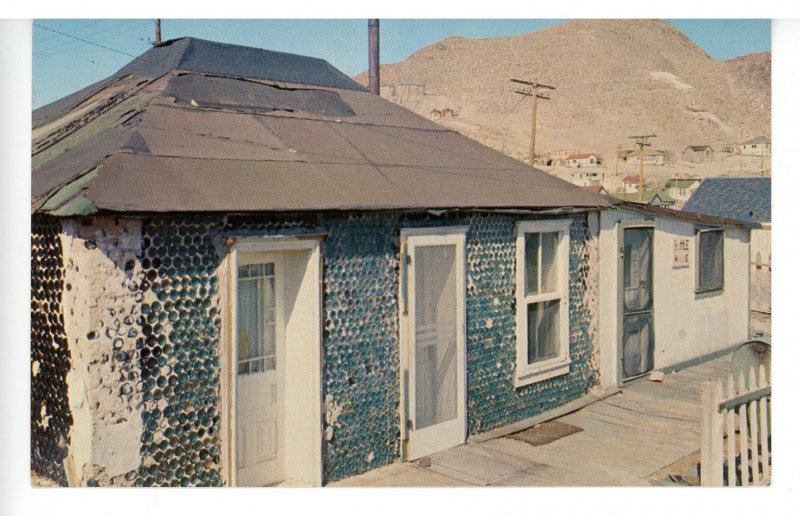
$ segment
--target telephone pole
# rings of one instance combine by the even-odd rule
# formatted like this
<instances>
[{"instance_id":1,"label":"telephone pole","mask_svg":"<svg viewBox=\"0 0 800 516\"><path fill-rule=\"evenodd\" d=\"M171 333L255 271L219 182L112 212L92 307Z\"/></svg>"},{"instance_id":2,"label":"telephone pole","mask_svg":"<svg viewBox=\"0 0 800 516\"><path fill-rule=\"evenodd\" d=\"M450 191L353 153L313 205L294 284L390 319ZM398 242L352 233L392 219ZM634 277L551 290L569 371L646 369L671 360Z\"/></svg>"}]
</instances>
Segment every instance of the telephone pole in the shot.
<instances>
[{"instance_id":1,"label":"telephone pole","mask_svg":"<svg viewBox=\"0 0 800 516\"><path fill-rule=\"evenodd\" d=\"M636 140L635 144L639 146L640 152L639 160L640 164L639 191L639 201L643 202L644 178L644 162L645 154L644 147L652 145L647 141L651 138L656 137L656 135L653 134L649 135L628 136L630 138Z\"/></svg>"},{"instance_id":2,"label":"telephone pole","mask_svg":"<svg viewBox=\"0 0 800 516\"><path fill-rule=\"evenodd\" d=\"M156 19L155 22L155 36L154 45L157 46L161 44L161 19Z\"/></svg>"},{"instance_id":3,"label":"telephone pole","mask_svg":"<svg viewBox=\"0 0 800 516\"><path fill-rule=\"evenodd\" d=\"M510 81L527 86L526 90L517 90L516 93L528 97L532 97L531 139L530 146L530 163L531 167L534 167L535 157L535 148L536 126L537 109L538 99L548 100L551 98L539 93L539 89L544 89L555 90L555 87L538 83L511 78Z\"/></svg>"}]
</instances>

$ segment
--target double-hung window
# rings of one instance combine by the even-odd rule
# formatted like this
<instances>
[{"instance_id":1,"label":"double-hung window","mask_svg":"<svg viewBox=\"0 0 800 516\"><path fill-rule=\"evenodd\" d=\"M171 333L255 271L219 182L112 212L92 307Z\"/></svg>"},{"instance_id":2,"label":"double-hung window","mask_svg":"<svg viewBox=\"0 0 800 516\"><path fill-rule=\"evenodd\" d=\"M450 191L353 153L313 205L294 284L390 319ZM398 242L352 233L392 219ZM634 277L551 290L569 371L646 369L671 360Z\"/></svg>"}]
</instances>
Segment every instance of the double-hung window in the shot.
<instances>
[{"instance_id":1,"label":"double-hung window","mask_svg":"<svg viewBox=\"0 0 800 516\"><path fill-rule=\"evenodd\" d=\"M724 230L721 228L702 228L697 231L697 271L696 292L702 292L720 290L724 287Z\"/></svg>"},{"instance_id":2,"label":"double-hung window","mask_svg":"<svg viewBox=\"0 0 800 516\"><path fill-rule=\"evenodd\" d=\"M567 373L569 369L568 331L569 311L568 297L569 235L570 220L548 220L518 223L516 247L517 267L516 271L517 361L515 383L517 387Z\"/></svg>"}]
</instances>

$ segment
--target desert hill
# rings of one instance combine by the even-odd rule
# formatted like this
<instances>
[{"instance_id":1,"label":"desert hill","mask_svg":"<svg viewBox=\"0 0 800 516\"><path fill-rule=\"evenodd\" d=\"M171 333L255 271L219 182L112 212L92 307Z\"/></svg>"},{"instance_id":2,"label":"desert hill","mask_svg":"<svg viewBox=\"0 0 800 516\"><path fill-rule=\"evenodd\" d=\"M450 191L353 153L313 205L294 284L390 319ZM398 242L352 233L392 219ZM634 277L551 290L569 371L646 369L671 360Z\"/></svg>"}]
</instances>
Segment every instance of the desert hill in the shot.
<instances>
[{"instance_id":1,"label":"desert hill","mask_svg":"<svg viewBox=\"0 0 800 516\"><path fill-rule=\"evenodd\" d=\"M384 97L518 159L527 160L530 132L530 100L515 93L512 77L556 86L549 100L539 102L536 154L567 149L602 154L607 164L614 160L618 147L631 147L628 135L656 133L652 148L668 151L674 163L685 146L709 144L715 149L760 135L770 135L771 53L752 54L725 61L715 60L670 24L659 20L577 20L529 33L495 39L470 39L454 36L420 49L403 62L381 65L381 93ZM366 85L368 76L364 72L354 79Z\"/></svg>"}]
</instances>

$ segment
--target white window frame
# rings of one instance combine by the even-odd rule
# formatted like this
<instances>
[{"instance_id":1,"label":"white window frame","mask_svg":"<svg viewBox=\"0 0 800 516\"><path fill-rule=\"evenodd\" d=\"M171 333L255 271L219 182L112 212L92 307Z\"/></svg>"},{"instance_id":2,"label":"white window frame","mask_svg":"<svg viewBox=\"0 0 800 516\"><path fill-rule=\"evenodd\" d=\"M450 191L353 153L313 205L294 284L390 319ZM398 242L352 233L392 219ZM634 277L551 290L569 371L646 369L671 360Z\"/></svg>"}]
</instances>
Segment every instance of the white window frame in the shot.
<instances>
[{"instance_id":1,"label":"white window frame","mask_svg":"<svg viewBox=\"0 0 800 516\"><path fill-rule=\"evenodd\" d=\"M519 222L517 226L516 251L516 362L515 387L519 387L569 373L570 364L569 351L569 231L571 219L558 219L556 220L528 221ZM553 232L559 233L556 255L558 264L558 286L554 292L526 295L525 234ZM559 326L559 356L544 361L528 364L528 331L527 308L530 303L560 299ZM541 264L537 270L541 271Z\"/></svg>"}]
</instances>

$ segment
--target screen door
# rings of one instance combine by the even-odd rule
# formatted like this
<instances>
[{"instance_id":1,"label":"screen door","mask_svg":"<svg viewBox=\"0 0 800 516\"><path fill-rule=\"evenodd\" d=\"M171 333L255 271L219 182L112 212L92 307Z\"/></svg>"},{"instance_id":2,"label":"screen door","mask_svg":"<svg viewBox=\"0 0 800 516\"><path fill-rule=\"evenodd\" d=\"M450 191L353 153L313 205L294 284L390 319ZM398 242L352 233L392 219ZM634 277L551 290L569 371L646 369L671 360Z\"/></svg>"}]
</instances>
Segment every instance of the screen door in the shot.
<instances>
[{"instance_id":1,"label":"screen door","mask_svg":"<svg viewBox=\"0 0 800 516\"><path fill-rule=\"evenodd\" d=\"M463 235L426 235L407 238L409 263L407 270L408 285L407 320L410 324L407 334L408 402L409 459L414 459L464 442L465 435L464 342L464 316Z\"/></svg>"},{"instance_id":2,"label":"screen door","mask_svg":"<svg viewBox=\"0 0 800 516\"><path fill-rule=\"evenodd\" d=\"M623 277L623 311L622 351L623 379L629 379L649 372L653 367L654 341L653 314L653 279L652 262L654 229L650 227L624 228Z\"/></svg>"}]
</instances>

